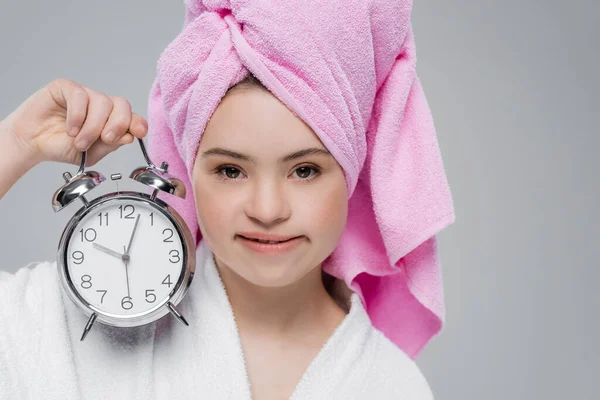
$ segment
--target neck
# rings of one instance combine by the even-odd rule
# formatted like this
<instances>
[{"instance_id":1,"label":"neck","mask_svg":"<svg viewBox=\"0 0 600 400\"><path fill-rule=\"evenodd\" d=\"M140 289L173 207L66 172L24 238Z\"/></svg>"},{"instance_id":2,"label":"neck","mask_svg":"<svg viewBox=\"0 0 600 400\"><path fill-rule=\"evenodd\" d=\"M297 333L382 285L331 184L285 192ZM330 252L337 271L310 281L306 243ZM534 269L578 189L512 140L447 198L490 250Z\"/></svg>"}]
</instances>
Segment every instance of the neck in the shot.
<instances>
[{"instance_id":1,"label":"neck","mask_svg":"<svg viewBox=\"0 0 600 400\"><path fill-rule=\"evenodd\" d=\"M263 335L281 335L291 333L297 334L302 331L313 331L317 326L331 332L339 325L345 316L345 312L339 307L327 291L323 283L320 266L313 269L301 279L285 287L265 287L256 285L248 281L215 259L216 265L224 285L236 319L239 330L252 332Z\"/></svg>"}]
</instances>

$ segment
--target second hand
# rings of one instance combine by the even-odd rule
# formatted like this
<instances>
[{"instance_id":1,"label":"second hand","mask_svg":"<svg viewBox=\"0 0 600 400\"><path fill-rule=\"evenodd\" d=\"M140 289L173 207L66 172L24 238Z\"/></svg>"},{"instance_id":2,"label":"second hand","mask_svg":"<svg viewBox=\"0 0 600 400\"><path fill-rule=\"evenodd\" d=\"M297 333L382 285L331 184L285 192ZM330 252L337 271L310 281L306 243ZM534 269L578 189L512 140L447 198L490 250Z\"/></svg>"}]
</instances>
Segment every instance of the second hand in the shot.
<instances>
[{"instance_id":1,"label":"second hand","mask_svg":"<svg viewBox=\"0 0 600 400\"><path fill-rule=\"evenodd\" d=\"M130 291L129 283L128 272L128 260L124 260L126 268L126 272L127 286L128 296L131 300ZM122 246L124 247L124 252L126 252L126 246Z\"/></svg>"}]
</instances>

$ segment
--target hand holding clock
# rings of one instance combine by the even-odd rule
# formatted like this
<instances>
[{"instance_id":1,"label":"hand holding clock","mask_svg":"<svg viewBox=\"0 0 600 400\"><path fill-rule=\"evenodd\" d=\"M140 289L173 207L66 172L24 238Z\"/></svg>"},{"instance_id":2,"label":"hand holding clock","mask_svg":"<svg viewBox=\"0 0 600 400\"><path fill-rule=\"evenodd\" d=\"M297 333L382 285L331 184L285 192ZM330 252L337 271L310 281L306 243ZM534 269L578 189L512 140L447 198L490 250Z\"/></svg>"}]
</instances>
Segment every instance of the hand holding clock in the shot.
<instances>
[{"instance_id":1,"label":"hand holding clock","mask_svg":"<svg viewBox=\"0 0 600 400\"><path fill-rule=\"evenodd\" d=\"M156 320L169 312L185 325L189 325L175 307L186 293L195 271L195 258L188 255L194 247L192 236L183 219L173 208L142 193L104 194L90 202L80 195L85 206L99 211L100 225L108 218L108 211L119 205L130 208L133 201L150 219L150 226L156 226L154 230L149 229L145 239L147 247L158 255L144 267L152 270L153 274L140 274L140 298L134 307L130 297L128 268L132 243L138 228L140 215L134 226L127 246L123 246L123 253L96 243L94 230L76 214L67 225L59 243L61 282L74 303L90 316L81 340L87 335L97 318L103 323L116 326L139 326ZM57 161L80 166L84 150L86 155L85 166L92 166L119 147L139 139L146 161L150 165L141 140L148 133L148 123L144 118L132 112L130 103L123 97L109 96L68 79L56 79L32 94L0 123L0 148L3 152L0 162L0 200L23 175L42 161ZM105 273L104 260L86 256L86 243L92 242L94 248L118 258L125 264L128 296L122 298L119 281L123 278L119 270L114 278L95 279L95 272ZM179 184L173 178L165 179L160 190ZM174 191L175 196L185 198L185 191Z\"/></svg>"},{"instance_id":2,"label":"hand holding clock","mask_svg":"<svg viewBox=\"0 0 600 400\"><path fill-rule=\"evenodd\" d=\"M142 138L147 135L148 125L146 120L132 111L129 101L120 96L110 96L79 84L69 79L56 79L34 93L0 123L0 146L3 150L4 157L0 158L0 169L3 173L0 177L0 198L29 170L42 161L53 161L80 165L83 150L87 151L86 166L91 166L123 145L132 143L137 138Z\"/></svg>"}]
</instances>

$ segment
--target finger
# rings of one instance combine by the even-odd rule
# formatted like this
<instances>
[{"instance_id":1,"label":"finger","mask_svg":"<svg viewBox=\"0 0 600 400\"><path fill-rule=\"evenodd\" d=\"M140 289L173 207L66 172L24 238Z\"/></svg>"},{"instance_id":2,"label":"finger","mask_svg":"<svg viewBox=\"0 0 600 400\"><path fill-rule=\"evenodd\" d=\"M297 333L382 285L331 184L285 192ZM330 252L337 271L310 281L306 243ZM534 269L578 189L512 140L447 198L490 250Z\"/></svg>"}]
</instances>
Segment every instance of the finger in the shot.
<instances>
[{"instance_id":1,"label":"finger","mask_svg":"<svg viewBox=\"0 0 600 400\"><path fill-rule=\"evenodd\" d=\"M75 137L80 130L86 118L89 100L89 95L83 86L72 80L61 78L51 82L47 87L52 97L56 103L66 109L66 131L70 136Z\"/></svg>"},{"instance_id":2,"label":"finger","mask_svg":"<svg viewBox=\"0 0 600 400\"><path fill-rule=\"evenodd\" d=\"M131 106L128 100L122 97L114 96L109 97L113 103L113 108L111 113L101 135L104 142L111 144L116 142L128 131L132 117Z\"/></svg>"},{"instance_id":3,"label":"finger","mask_svg":"<svg viewBox=\"0 0 600 400\"><path fill-rule=\"evenodd\" d=\"M87 115L82 127L75 140L75 146L81 151L87 150L98 138L102 132L111 113L113 108L113 101L107 96L88 88L86 88L90 97Z\"/></svg>"},{"instance_id":4,"label":"finger","mask_svg":"<svg viewBox=\"0 0 600 400\"><path fill-rule=\"evenodd\" d=\"M122 136L116 144L119 146L123 146L124 145L134 143L132 142L136 139L135 138L131 133L127 132L126 134Z\"/></svg>"},{"instance_id":5,"label":"finger","mask_svg":"<svg viewBox=\"0 0 600 400\"><path fill-rule=\"evenodd\" d=\"M133 113L129 130L131 134L137 138L142 138L147 135L148 129L148 124L146 120L142 117L137 114Z\"/></svg>"}]
</instances>

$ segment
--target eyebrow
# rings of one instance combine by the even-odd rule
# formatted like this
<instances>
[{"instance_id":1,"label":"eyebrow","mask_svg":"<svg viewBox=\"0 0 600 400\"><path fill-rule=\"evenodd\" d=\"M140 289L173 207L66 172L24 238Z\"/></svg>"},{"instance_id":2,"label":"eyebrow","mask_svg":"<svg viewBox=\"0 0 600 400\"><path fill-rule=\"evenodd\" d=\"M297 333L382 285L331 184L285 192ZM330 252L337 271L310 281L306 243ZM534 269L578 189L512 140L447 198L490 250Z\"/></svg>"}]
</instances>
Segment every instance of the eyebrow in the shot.
<instances>
[{"instance_id":1,"label":"eyebrow","mask_svg":"<svg viewBox=\"0 0 600 400\"><path fill-rule=\"evenodd\" d=\"M207 157L213 155L218 155L225 156L241 160L250 162L254 164L257 162L253 157L230 150L216 147L203 152L203 157ZM292 153L285 156L279 159L280 164L309 155L322 155L331 157L330 152L325 149L319 148L307 148Z\"/></svg>"}]
</instances>

